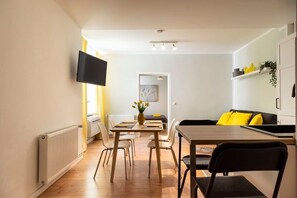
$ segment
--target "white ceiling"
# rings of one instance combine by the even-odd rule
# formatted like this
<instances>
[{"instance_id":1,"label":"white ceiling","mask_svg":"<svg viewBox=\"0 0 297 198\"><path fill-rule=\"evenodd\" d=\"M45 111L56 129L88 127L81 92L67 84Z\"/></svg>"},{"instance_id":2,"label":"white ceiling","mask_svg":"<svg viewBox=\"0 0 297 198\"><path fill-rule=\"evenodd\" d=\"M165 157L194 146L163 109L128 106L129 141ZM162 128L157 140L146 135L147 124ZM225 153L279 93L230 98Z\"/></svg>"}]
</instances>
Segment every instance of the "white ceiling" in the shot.
<instances>
[{"instance_id":1,"label":"white ceiling","mask_svg":"<svg viewBox=\"0 0 297 198\"><path fill-rule=\"evenodd\" d=\"M77 0L55 0L61 7L82 29L82 33L88 40L92 48L108 53L196 53L217 54L232 53L255 38L272 28L279 28L289 23L296 21L296 0L148 0L85 0L81 1ZM173 51L168 49L165 51L160 50L152 51L149 41L173 41L177 41L178 51ZM164 33L157 33L156 29L164 29ZM167 48L171 48L168 44Z\"/></svg>"}]
</instances>

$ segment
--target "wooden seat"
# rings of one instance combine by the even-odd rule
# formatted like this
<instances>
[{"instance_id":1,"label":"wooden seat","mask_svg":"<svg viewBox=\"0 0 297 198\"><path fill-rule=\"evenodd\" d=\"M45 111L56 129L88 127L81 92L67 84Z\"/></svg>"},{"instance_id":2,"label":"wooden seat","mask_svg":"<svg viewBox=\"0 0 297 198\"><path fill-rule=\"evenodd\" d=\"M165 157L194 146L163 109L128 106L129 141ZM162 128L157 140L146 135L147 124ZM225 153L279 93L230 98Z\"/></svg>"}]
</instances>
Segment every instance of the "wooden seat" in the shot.
<instances>
[{"instance_id":1,"label":"wooden seat","mask_svg":"<svg viewBox=\"0 0 297 198\"><path fill-rule=\"evenodd\" d=\"M169 139L169 134L171 129L173 125L176 121L174 117L171 121L170 126L168 128L167 134L165 135L159 135L158 137L159 141L167 141L168 143ZM154 140L154 135L150 135L148 139L150 140Z\"/></svg>"},{"instance_id":2,"label":"wooden seat","mask_svg":"<svg viewBox=\"0 0 297 198\"><path fill-rule=\"evenodd\" d=\"M110 152L108 159L110 156L110 155L114 148L114 143L110 140L109 135L103 123L99 122L99 125L98 123L102 136L102 143L105 148L106 149L103 149L100 155L96 169L94 174L93 179L95 179L97 172L99 166L104 152L105 152L105 158L104 156L103 166L104 166L106 158L108 151ZM131 145L130 146L130 142L126 141L120 141L117 148L123 150L124 154L125 163L125 178L127 179L126 160L126 155L127 157L126 151L128 152L130 167L131 165L131 161L129 149Z\"/></svg>"},{"instance_id":3,"label":"wooden seat","mask_svg":"<svg viewBox=\"0 0 297 198\"><path fill-rule=\"evenodd\" d=\"M177 120L172 126L170 131L169 134L169 140L167 142L161 141L159 141L159 147L160 149L171 150L174 161L176 166L178 166L176 156L174 151L173 148L172 148L175 142L175 135L176 131L175 126L179 124L179 123ZM153 141L152 139L148 144L148 148L150 148L149 159L149 173L148 177L150 177L151 163L152 149L154 149L156 148L154 139Z\"/></svg>"},{"instance_id":4,"label":"wooden seat","mask_svg":"<svg viewBox=\"0 0 297 198\"><path fill-rule=\"evenodd\" d=\"M126 134L120 134L119 141L130 141L131 145L132 159L133 164L134 164L134 160L133 159L135 155L136 157L135 141L135 140L138 136L135 134L130 134L124 133ZM110 126L113 127L115 126L115 124L113 120L109 120Z\"/></svg>"}]
</instances>

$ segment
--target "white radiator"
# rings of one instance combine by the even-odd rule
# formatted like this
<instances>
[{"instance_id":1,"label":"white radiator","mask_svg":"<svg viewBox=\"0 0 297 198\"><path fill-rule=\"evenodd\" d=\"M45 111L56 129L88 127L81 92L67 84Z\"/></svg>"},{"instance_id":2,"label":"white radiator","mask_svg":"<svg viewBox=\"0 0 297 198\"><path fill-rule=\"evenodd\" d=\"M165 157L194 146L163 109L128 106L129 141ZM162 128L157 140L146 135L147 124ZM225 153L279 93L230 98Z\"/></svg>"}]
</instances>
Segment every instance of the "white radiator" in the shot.
<instances>
[{"instance_id":1,"label":"white radiator","mask_svg":"<svg viewBox=\"0 0 297 198\"><path fill-rule=\"evenodd\" d=\"M92 115L87 118L87 122L88 126L87 129L87 138L90 138L94 136L100 132L100 129L98 124L100 120L99 116L97 115Z\"/></svg>"},{"instance_id":2,"label":"white radiator","mask_svg":"<svg viewBox=\"0 0 297 198\"><path fill-rule=\"evenodd\" d=\"M60 177L69 170L78 158L78 126L72 126L42 135L39 138L39 182L46 184L53 181Z\"/></svg>"}]
</instances>

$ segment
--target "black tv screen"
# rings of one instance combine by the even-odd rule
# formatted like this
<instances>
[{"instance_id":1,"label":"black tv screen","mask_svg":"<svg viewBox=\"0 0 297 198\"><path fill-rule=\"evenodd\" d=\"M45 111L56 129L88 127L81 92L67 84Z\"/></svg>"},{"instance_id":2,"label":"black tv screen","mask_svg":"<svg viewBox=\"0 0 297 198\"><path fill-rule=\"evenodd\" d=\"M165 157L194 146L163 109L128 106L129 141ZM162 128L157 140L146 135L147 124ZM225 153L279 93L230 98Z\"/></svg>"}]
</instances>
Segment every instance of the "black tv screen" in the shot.
<instances>
[{"instance_id":1,"label":"black tv screen","mask_svg":"<svg viewBox=\"0 0 297 198\"><path fill-rule=\"evenodd\" d=\"M77 74L77 81L79 82L90 83L92 84L105 86L106 82L106 80L107 62L105 61L90 55L81 51L79 51L78 63Z\"/></svg>"}]
</instances>

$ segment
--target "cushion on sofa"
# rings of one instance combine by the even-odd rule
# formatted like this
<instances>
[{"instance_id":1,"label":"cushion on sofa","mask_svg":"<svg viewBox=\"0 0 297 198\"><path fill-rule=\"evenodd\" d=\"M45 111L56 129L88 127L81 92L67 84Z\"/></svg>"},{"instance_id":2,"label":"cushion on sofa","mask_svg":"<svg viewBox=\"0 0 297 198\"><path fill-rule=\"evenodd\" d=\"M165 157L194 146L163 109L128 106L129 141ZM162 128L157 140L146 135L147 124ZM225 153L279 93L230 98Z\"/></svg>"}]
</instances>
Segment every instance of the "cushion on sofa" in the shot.
<instances>
[{"instance_id":1,"label":"cushion on sofa","mask_svg":"<svg viewBox=\"0 0 297 198\"><path fill-rule=\"evenodd\" d=\"M226 112L222 114L220 118L216 124L219 125L225 125L229 122L228 121L230 118L233 112Z\"/></svg>"},{"instance_id":2,"label":"cushion on sofa","mask_svg":"<svg viewBox=\"0 0 297 198\"><path fill-rule=\"evenodd\" d=\"M227 123L227 125L246 125L248 124L250 119L252 115L252 113L246 113L236 112L232 114Z\"/></svg>"},{"instance_id":3,"label":"cushion on sofa","mask_svg":"<svg viewBox=\"0 0 297 198\"><path fill-rule=\"evenodd\" d=\"M230 109L230 111L235 112L251 113L253 113L252 117L251 118L251 119L258 114L261 113L263 119L263 123L261 124L277 124L277 115L275 114L261 112L257 111L253 111L243 110Z\"/></svg>"},{"instance_id":4,"label":"cushion on sofa","mask_svg":"<svg viewBox=\"0 0 297 198\"><path fill-rule=\"evenodd\" d=\"M249 125L262 125L263 123L263 119L261 113L260 113L256 115L255 115L250 122Z\"/></svg>"}]
</instances>

